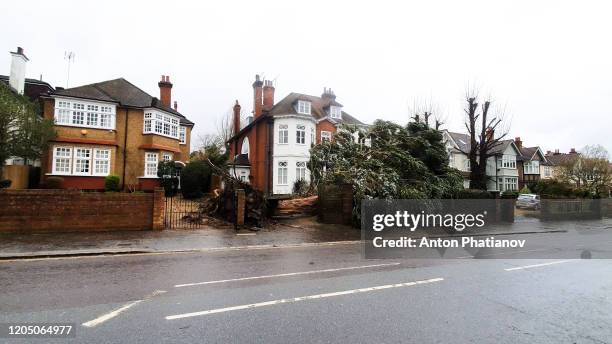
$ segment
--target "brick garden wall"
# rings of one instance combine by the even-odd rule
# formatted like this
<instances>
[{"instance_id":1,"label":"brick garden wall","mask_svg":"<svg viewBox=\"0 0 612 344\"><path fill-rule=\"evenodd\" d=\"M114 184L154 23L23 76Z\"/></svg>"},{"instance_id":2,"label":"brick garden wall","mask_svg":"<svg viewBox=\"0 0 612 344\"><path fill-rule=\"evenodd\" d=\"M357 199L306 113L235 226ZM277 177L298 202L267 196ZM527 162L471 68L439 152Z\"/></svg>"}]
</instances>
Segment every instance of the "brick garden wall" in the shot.
<instances>
[{"instance_id":1,"label":"brick garden wall","mask_svg":"<svg viewBox=\"0 0 612 344\"><path fill-rule=\"evenodd\" d=\"M156 189L154 193L84 193L74 190L6 190L0 191L0 233L57 232L139 230L159 230L164 228L164 196L163 189Z\"/></svg>"}]
</instances>

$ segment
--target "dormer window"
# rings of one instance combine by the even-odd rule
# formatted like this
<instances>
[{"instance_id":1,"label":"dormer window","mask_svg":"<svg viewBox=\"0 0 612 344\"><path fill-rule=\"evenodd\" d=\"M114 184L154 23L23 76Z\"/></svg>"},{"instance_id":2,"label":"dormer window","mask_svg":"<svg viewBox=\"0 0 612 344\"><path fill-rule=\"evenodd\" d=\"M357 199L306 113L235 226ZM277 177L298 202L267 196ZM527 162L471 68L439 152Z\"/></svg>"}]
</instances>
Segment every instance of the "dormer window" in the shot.
<instances>
[{"instance_id":1,"label":"dormer window","mask_svg":"<svg viewBox=\"0 0 612 344\"><path fill-rule=\"evenodd\" d=\"M300 114L310 115L311 113L311 102L307 101L299 100L297 106L297 112Z\"/></svg>"},{"instance_id":2,"label":"dormer window","mask_svg":"<svg viewBox=\"0 0 612 344\"><path fill-rule=\"evenodd\" d=\"M337 106L331 106L330 109L330 117L334 119L341 119L341 107Z\"/></svg>"}]
</instances>

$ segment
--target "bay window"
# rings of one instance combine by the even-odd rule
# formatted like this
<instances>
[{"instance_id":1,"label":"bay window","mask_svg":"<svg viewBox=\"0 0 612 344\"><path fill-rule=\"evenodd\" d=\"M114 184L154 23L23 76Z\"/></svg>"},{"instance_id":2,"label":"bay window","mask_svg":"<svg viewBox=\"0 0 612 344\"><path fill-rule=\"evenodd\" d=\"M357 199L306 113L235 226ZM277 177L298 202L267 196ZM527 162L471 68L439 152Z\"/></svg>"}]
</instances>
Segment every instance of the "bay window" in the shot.
<instances>
[{"instance_id":1,"label":"bay window","mask_svg":"<svg viewBox=\"0 0 612 344\"><path fill-rule=\"evenodd\" d=\"M516 156L512 155L503 155L501 159L498 158L497 163L497 167L499 168L503 168L516 169Z\"/></svg>"},{"instance_id":2,"label":"bay window","mask_svg":"<svg viewBox=\"0 0 612 344\"><path fill-rule=\"evenodd\" d=\"M73 147L61 146L53 148L52 174L65 175L94 176L106 176L110 174L111 150L105 148Z\"/></svg>"},{"instance_id":3,"label":"bay window","mask_svg":"<svg viewBox=\"0 0 612 344\"><path fill-rule=\"evenodd\" d=\"M54 115L55 123L58 125L85 127L103 129L115 129L115 114L116 108L114 104L104 104L77 100L56 98Z\"/></svg>"},{"instance_id":4,"label":"bay window","mask_svg":"<svg viewBox=\"0 0 612 344\"><path fill-rule=\"evenodd\" d=\"M529 161L531 162L526 162L524 165L524 173L527 174L539 174L540 172L539 165L539 161Z\"/></svg>"},{"instance_id":5,"label":"bay window","mask_svg":"<svg viewBox=\"0 0 612 344\"><path fill-rule=\"evenodd\" d=\"M173 138L180 139L179 134L179 119L175 116L169 114L163 113L153 110L145 110L144 115L144 122L143 133L148 134L156 134Z\"/></svg>"}]
</instances>

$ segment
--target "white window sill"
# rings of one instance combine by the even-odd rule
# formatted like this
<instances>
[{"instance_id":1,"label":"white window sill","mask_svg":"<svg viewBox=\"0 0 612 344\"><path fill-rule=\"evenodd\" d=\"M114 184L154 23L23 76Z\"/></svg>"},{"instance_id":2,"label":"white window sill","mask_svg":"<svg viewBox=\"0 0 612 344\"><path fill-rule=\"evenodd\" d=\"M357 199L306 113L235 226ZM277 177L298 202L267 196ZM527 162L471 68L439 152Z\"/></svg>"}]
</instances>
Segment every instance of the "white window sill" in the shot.
<instances>
[{"instance_id":1,"label":"white window sill","mask_svg":"<svg viewBox=\"0 0 612 344\"><path fill-rule=\"evenodd\" d=\"M108 174L104 175L98 174L77 174L59 173L45 173L46 176L53 176L72 177L104 177L108 176Z\"/></svg>"},{"instance_id":2,"label":"white window sill","mask_svg":"<svg viewBox=\"0 0 612 344\"><path fill-rule=\"evenodd\" d=\"M91 126L84 124L76 124L58 123L54 123L55 126L77 127L79 128L94 129L103 130L114 131L116 130L115 127L107 127Z\"/></svg>"},{"instance_id":3,"label":"white window sill","mask_svg":"<svg viewBox=\"0 0 612 344\"><path fill-rule=\"evenodd\" d=\"M141 176L137 178L141 179L159 179L159 177L157 176Z\"/></svg>"}]
</instances>

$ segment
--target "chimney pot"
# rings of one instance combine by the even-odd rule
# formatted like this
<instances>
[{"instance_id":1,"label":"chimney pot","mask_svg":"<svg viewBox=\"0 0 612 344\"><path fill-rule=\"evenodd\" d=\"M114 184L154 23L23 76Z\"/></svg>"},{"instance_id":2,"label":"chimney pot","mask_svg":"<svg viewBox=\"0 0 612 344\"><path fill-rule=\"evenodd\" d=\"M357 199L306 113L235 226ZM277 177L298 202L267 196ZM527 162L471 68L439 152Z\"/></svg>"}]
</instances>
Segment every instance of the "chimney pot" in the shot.
<instances>
[{"instance_id":1,"label":"chimney pot","mask_svg":"<svg viewBox=\"0 0 612 344\"><path fill-rule=\"evenodd\" d=\"M254 92L253 114L255 118L256 118L262 114L263 98L263 91L262 87L263 83L260 79L260 77L257 73L255 80L256 79L252 86L253 86Z\"/></svg>"},{"instance_id":2,"label":"chimney pot","mask_svg":"<svg viewBox=\"0 0 612 344\"><path fill-rule=\"evenodd\" d=\"M178 111L178 106L177 101L174 101L174 110L177 111Z\"/></svg>"},{"instance_id":3,"label":"chimney pot","mask_svg":"<svg viewBox=\"0 0 612 344\"><path fill-rule=\"evenodd\" d=\"M169 76L162 75L162 79L158 84L158 85L160 89L160 100L163 105L167 107L171 107L172 102L171 99L171 90L173 85L171 84L169 80Z\"/></svg>"},{"instance_id":4,"label":"chimney pot","mask_svg":"<svg viewBox=\"0 0 612 344\"><path fill-rule=\"evenodd\" d=\"M274 93L275 89L271 80L266 80L264 81L263 94L263 109L268 110L269 110L273 107L274 103Z\"/></svg>"}]
</instances>

